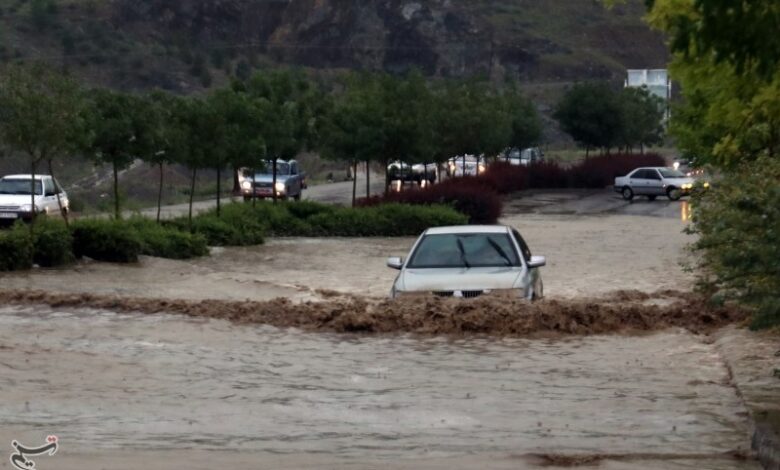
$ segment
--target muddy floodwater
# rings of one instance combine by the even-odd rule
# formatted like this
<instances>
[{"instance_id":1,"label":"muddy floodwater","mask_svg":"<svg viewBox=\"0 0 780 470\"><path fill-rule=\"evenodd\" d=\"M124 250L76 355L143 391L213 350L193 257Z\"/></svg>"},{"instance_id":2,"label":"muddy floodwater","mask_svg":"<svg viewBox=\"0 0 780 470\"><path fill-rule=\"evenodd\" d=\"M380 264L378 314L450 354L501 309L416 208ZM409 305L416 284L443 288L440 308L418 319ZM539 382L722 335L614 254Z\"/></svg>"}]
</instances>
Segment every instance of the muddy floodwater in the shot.
<instances>
[{"instance_id":1,"label":"muddy floodwater","mask_svg":"<svg viewBox=\"0 0 780 470\"><path fill-rule=\"evenodd\" d=\"M758 468L754 462L736 458L749 448L749 431L743 403L730 383L728 370L712 344L679 329L642 336L594 336L565 339L428 338L311 334L268 327L165 315L120 314L90 310L63 311L31 307L0 307L0 443L26 439L33 442L48 434L58 434L63 450L38 468L212 468L273 462L274 468L474 468L531 468L563 458L582 455L604 457L602 468Z\"/></svg>"}]
</instances>

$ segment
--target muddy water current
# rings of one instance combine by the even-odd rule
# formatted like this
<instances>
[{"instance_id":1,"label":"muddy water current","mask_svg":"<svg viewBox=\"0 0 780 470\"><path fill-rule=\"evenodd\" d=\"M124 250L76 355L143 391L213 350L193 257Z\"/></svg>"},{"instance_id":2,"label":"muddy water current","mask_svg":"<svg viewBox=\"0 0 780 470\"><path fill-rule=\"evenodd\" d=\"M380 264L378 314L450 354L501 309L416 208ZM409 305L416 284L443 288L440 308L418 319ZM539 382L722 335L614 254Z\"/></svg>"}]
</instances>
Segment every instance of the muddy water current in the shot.
<instances>
[{"instance_id":1,"label":"muddy water current","mask_svg":"<svg viewBox=\"0 0 780 470\"><path fill-rule=\"evenodd\" d=\"M754 468L754 464L729 457L729 453L750 447L745 409L714 346L681 329L640 336L593 336L565 339L459 339L313 334L254 325L237 325L222 321L163 315L120 314L90 310L54 310L47 307L0 307L0 440L32 432L53 433L68 441L69 450L230 450L274 455L307 454L358 461L369 455L376 462L426 458L453 458L478 454L519 455L542 453L589 455L647 455L664 457L660 468ZM674 459L687 459L688 463L675 466Z\"/></svg>"}]
</instances>

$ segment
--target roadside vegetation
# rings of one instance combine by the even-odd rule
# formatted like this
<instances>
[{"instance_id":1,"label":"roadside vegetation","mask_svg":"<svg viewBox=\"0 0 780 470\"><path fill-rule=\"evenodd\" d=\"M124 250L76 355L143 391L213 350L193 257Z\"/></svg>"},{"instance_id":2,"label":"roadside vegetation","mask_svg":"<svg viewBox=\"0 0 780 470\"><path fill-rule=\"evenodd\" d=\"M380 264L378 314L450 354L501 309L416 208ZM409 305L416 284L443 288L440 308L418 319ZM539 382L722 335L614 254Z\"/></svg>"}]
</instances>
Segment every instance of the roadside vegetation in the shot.
<instances>
[{"instance_id":1,"label":"roadside vegetation","mask_svg":"<svg viewBox=\"0 0 780 470\"><path fill-rule=\"evenodd\" d=\"M267 236L334 237L415 236L431 226L464 225L469 219L448 206L433 206L425 207L395 204L386 204L369 208L347 208L308 202L293 202L277 204L258 204L234 203L224 206L218 216L216 209L199 215L164 221L160 225L151 219L136 217L125 220L99 219L83 219L72 221L68 227L62 220L41 218L31 234L27 226L19 222L8 230L0 231L0 271L28 270L35 264L44 267L62 266L85 257L100 261L122 263L136 263L141 255L173 259L187 259L208 255L210 246L245 246L262 244Z\"/></svg>"},{"instance_id":2,"label":"roadside vegetation","mask_svg":"<svg viewBox=\"0 0 780 470\"><path fill-rule=\"evenodd\" d=\"M757 328L780 326L780 167L777 160L780 149L780 36L776 33L780 20L780 4L775 0L758 0L747 2L732 0L655 0L649 2L649 23L669 36L673 55L672 77L680 83L683 97L672 113L671 130L681 151L700 165L709 165L719 173L716 190L707 192L695 203L693 232L700 236L692 248L700 254L698 267L702 287L717 302L736 300L755 309L753 326Z\"/></svg>"}]
</instances>

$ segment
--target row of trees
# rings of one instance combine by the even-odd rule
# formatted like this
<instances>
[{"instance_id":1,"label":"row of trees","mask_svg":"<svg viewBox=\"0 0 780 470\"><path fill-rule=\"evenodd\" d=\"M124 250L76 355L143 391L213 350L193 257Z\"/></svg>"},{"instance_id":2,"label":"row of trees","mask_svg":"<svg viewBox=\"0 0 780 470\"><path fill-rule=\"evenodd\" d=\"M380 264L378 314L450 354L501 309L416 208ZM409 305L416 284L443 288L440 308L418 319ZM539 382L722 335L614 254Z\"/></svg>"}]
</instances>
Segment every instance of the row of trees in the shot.
<instances>
[{"instance_id":1,"label":"row of trees","mask_svg":"<svg viewBox=\"0 0 780 470\"><path fill-rule=\"evenodd\" d=\"M588 152L592 149L610 149L616 147L628 152L637 147L641 149L647 146L662 143L664 136L663 120L665 104L661 99L651 94L645 88L626 88L616 91L606 83L582 83L570 88L556 107L553 116L559 123L560 127Z\"/></svg>"},{"instance_id":2,"label":"row of trees","mask_svg":"<svg viewBox=\"0 0 780 470\"><path fill-rule=\"evenodd\" d=\"M41 65L11 67L0 74L0 142L29 157L30 171L36 173L42 164L53 174L52 162L84 155L99 164L111 166L113 174L114 216L120 218L119 174L138 158L160 168L158 219L165 164L182 164L191 170L190 214L197 172L201 169L217 170L218 208L223 170L245 167L258 168L270 161L275 179L277 159L290 159L306 148L319 151L324 157L357 166L357 162L380 162L386 167L390 161L399 159L408 162L442 162L451 156L468 153L494 154L509 146L529 146L540 139L541 125L534 106L513 86L497 91L483 81L449 81L430 84L419 73L400 78L384 74L348 74L327 88L303 74L287 70L259 73L244 81L236 81L205 96L183 97L159 91L141 95L104 89L82 89L74 79Z\"/></svg>"}]
</instances>

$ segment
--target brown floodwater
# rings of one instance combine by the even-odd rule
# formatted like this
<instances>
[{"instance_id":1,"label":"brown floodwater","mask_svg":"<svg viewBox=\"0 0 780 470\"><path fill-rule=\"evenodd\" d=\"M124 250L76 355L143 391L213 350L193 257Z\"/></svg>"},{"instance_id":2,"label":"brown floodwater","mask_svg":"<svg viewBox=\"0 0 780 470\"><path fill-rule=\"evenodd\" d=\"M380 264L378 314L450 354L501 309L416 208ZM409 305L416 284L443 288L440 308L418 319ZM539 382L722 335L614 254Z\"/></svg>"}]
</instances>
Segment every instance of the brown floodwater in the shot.
<instances>
[{"instance_id":1,"label":"brown floodwater","mask_svg":"<svg viewBox=\"0 0 780 470\"><path fill-rule=\"evenodd\" d=\"M410 462L410 469L445 459L452 469L483 455L487 460L523 456L530 467L569 461L596 462L603 457L615 459L604 468L757 468L754 462L737 458L749 448L749 429L744 407L714 346L678 328L646 335L618 335L539 339L472 337L461 339L323 334L211 319L32 306L0 307L0 441L57 433L66 452L99 454L133 451L136 465L161 452L186 454L186 450L247 453L257 465L272 458L301 456L363 468Z\"/></svg>"}]
</instances>

